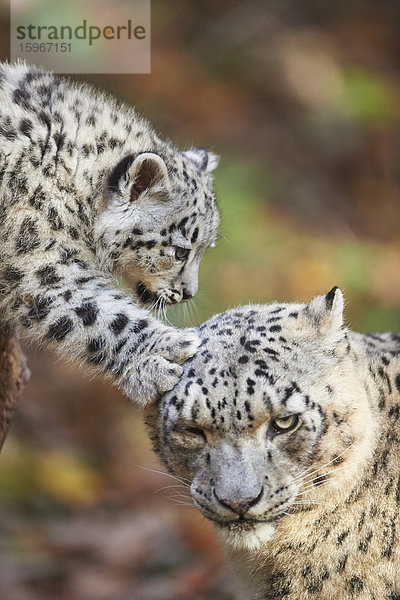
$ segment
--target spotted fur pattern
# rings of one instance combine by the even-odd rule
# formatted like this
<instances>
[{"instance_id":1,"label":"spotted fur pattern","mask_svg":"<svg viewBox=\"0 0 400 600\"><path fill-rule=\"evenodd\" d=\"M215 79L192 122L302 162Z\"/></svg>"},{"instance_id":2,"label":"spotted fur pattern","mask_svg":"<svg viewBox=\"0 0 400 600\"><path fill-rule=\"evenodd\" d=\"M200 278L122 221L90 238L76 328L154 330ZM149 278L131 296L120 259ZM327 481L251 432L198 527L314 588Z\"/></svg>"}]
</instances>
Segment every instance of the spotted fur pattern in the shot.
<instances>
[{"instance_id":1,"label":"spotted fur pattern","mask_svg":"<svg viewBox=\"0 0 400 600\"><path fill-rule=\"evenodd\" d=\"M176 387L165 396L160 406L149 409L148 422L156 450L172 474L189 483L192 500L205 517L213 521L220 536L236 580L237 598L241 600L400 600L400 460L400 336L393 334L359 334L348 331L343 325L343 295L335 287L329 294L317 297L308 304L277 304L241 307L216 316L200 327L202 343L197 355L185 366L184 375Z\"/></svg>"},{"instance_id":2,"label":"spotted fur pattern","mask_svg":"<svg viewBox=\"0 0 400 600\"><path fill-rule=\"evenodd\" d=\"M199 263L207 247L215 244L219 219L213 191L212 171L218 162L216 156L203 150L178 151L170 142L161 140L148 123L131 108L121 105L83 85L76 85L43 70L21 64L0 66L0 318L34 341L54 344L62 354L75 358L110 377L131 398L143 404L174 386L182 371L180 364L193 355L198 345L196 330L179 331L164 325L151 316L146 308L186 301L196 293ZM124 270L136 296L136 301L118 289L113 274Z\"/></svg>"}]
</instances>

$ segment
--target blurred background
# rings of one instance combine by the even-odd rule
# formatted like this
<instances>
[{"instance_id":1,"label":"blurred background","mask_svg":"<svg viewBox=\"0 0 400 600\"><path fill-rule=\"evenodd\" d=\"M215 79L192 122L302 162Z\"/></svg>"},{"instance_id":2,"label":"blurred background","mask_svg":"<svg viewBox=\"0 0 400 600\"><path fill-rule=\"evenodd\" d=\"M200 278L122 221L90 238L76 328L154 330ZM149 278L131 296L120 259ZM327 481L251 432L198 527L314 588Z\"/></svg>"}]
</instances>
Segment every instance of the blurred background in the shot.
<instances>
[{"instance_id":1,"label":"blurred background","mask_svg":"<svg viewBox=\"0 0 400 600\"><path fill-rule=\"evenodd\" d=\"M223 156L215 177L222 217L221 238L217 248L208 252L202 262L200 293L189 308L177 307L169 316L178 325L198 324L216 312L243 302L304 301L339 284L347 295L346 321L354 330L400 330L400 72L400 4L397 0L320 2L316 0L202 0L152 1L152 75L79 76L131 103L151 119L157 130L174 140L181 148L206 147ZM230 600L229 581L211 526L179 496L170 499L172 479L153 471L161 469L153 456L139 412L110 387L57 360L52 353L26 349L32 377L16 415L0 461L0 597L9 600ZM8 17L4 7L0 35L1 58L8 57Z\"/></svg>"}]
</instances>

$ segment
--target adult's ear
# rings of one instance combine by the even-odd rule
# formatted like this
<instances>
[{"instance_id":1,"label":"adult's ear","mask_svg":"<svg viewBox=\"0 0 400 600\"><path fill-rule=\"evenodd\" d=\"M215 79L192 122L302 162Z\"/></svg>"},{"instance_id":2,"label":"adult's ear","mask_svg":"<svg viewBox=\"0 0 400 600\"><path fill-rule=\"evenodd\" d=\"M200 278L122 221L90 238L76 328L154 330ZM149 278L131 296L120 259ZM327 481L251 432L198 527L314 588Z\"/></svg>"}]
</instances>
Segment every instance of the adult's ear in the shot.
<instances>
[{"instance_id":1,"label":"adult's ear","mask_svg":"<svg viewBox=\"0 0 400 600\"><path fill-rule=\"evenodd\" d=\"M328 335L343 329L343 320L344 300L342 291L335 285L327 294L315 297L306 307L304 310L305 315L310 321L313 328L321 335Z\"/></svg>"},{"instance_id":2,"label":"adult's ear","mask_svg":"<svg viewBox=\"0 0 400 600\"><path fill-rule=\"evenodd\" d=\"M129 192L129 201L134 202L148 189L158 187L159 189L166 188L168 184L168 173L166 165L163 159L158 154L147 152L142 153L135 157L131 155L126 157L119 162L112 172L109 178L108 183L109 190L122 196L126 196L128 190Z\"/></svg>"},{"instance_id":3,"label":"adult's ear","mask_svg":"<svg viewBox=\"0 0 400 600\"><path fill-rule=\"evenodd\" d=\"M343 294L339 288L336 286L326 294L317 296L302 308L295 323L295 328L298 334L302 339L307 338L321 343L323 347L332 349L336 348L337 344L345 337L347 330L344 324L343 317L344 301Z\"/></svg>"},{"instance_id":4,"label":"adult's ear","mask_svg":"<svg viewBox=\"0 0 400 600\"><path fill-rule=\"evenodd\" d=\"M193 148L189 150L182 152L183 157L184 156L196 165L199 170L206 172L212 172L218 165L220 160L219 156L215 154L204 149Z\"/></svg>"}]
</instances>

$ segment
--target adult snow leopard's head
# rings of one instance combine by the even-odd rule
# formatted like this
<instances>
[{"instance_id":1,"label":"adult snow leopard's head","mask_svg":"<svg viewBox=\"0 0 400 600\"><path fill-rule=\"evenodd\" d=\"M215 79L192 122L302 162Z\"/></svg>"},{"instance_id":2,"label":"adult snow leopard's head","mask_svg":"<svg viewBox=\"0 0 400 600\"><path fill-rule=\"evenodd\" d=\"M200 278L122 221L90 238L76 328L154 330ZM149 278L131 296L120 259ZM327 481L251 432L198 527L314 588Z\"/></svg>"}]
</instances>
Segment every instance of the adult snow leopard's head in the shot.
<instances>
[{"instance_id":1,"label":"adult snow leopard's head","mask_svg":"<svg viewBox=\"0 0 400 600\"><path fill-rule=\"evenodd\" d=\"M199 264L206 249L215 245L219 223L219 216L214 194L212 172L218 163L218 158L213 154L204 150L195 149L185 152L178 152L169 145L156 152L145 152L124 157L111 172L108 181L108 204L98 220L95 228L98 253L101 261L113 270L124 270L128 281L132 286L140 303L147 306L154 306L158 303L173 304L192 298L197 293Z\"/></svg>"},{"instance_id":2,"label":"adult snow leopard's head","mask_svg":"<svg viewBox=\"0 0 400 600\"><path fill-rule=\"evenodd\" d=\"M342 318L343 296L336 287L328 295L317 297L308 304L277 304L241 307L216 316L200 327L203 342L194 358L184 366L184 374L174 389L166 395L159 406L149 409L148 422L155 448L170 471L184 481L190 481L190 492L195 504L206 517L214 521L227 543L252 549L270 539L279 520L287 513L306 509L343 489L345 482L354 481L370 448L372 420L365 387L355 370Z\"/></svg>"}]
</instances>

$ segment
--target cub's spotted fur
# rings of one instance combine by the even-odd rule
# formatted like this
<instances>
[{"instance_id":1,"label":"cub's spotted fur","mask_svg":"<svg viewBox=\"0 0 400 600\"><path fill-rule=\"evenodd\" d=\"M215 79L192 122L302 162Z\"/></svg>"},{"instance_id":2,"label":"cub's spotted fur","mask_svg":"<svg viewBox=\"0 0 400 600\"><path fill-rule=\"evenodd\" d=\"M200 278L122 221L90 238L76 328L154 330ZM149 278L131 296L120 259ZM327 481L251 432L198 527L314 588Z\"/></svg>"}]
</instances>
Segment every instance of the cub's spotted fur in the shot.
<instances>
[{"instance_id":1,"label":"cub's spotted fur","mask_svg":"<svg viewBox=\"0 0 400 600\"><path fill-rule=\"evenodd\" d=\"M204 515L215 523L237 579L237 598L244 600L400 600L400 336L393 334L357 334L343 328L343 296L335 287L328 295L317 297L308 304L278 304L242 307L216 316L200 327L202 343L198 353L185 367L184 375L174 390L167 394L158 408L149 408L148 421L156 450L172 474L191 481L190 492L195 504Z\"/></svg>"},{"instance_id":2,"label":"cub's spotted fur","mask_svg":"<svg viewBox=\"0 0 400 600\"><path fill-rule=\"evenodd\" d=\"M159 307L191 298L196 293L199 263L207 247L215 245L219 219L214 197L211 172L217 164L217 157L203 150L178 151L171 143L161 140L148 123L127 106L120 105L84 86L71 84L39 68L19 64L0 66L0 319L33 340L54 343L63 354L77 358L108 375L133 399L143 404L174 386L182 371L180 364L193 355L199 343L195 330L179 331L161 324L144 307ZM111 275L122 270L127 272L138 303L118 289Z\"/></svg>"}]
</instances>

